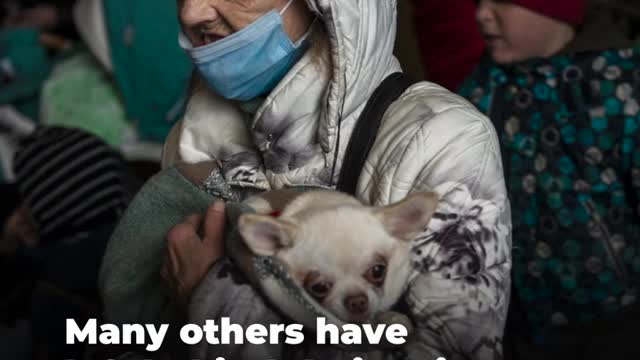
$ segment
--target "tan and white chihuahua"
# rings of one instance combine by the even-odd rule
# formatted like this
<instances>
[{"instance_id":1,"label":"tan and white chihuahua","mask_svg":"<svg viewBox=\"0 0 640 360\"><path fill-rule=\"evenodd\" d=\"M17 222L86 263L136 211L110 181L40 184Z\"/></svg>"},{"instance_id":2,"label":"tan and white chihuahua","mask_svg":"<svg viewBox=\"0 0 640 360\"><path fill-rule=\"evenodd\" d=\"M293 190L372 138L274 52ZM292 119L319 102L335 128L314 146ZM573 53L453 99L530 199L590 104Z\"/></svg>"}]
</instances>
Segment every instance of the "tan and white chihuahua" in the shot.
<instances>
[{"instance_id":1,"label":"tan and white chihuahua","mask_svg":"<svg viewBox=\"0 0 640 360\"><path fill-rule=\"evenodd\" d=\"M263 199L256 199L247 201L262 214L243 214L239 220L239 231L251 252L260 256L273 256L285 265L295 281L323 306L343 321L354 323L368 322L389 309L398 301L405 289L410 272L409 256L412 239L426 228L438 204L438 195L425 192L411 194L406 199L384 207L365 206L353 197L334 191L312 191L298 194L276 215L262 215L279 208Z\"/></svg>"}]
</instances>

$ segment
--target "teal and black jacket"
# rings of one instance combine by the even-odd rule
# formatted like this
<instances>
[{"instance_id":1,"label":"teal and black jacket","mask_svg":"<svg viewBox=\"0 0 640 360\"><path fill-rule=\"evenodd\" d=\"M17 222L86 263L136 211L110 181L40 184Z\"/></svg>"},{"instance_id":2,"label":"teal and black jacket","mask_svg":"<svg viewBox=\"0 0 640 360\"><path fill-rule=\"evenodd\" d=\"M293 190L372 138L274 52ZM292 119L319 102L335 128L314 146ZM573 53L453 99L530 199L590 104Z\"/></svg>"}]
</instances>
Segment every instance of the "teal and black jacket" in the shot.
<instances>
[{"instance_id":1,"label":"teal and black jacket","mask_svg":"<svg viewBox=\"0 0 640 360\"><path fill-rule=\"evenodd\" d=\"M640 48L585 52L533 60L511 66L500 66L487 59L463 85L460 93L491 118L500 136L506 180L512 205L513 235L513 279L516 291L513 299L527 309L526 316L534 342L543 343L548 329L560 326L581 327L612 316L635 302L640 276Z\"/></svg>"}]
</instances>

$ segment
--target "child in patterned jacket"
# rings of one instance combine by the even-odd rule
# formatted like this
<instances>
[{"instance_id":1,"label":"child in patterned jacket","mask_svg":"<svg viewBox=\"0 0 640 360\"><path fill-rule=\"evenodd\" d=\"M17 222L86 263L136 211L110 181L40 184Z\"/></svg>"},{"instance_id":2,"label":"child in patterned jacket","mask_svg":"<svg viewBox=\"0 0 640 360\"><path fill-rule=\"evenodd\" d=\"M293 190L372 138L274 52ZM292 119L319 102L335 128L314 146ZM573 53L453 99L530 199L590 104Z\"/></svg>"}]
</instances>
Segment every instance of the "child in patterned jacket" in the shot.
<instances>
[{"instance_id":1,"label":"child in patterned jacket","mask_svg":"<svg viewBox=\"0 0 640 360\"><path fill-rule=\"evenodd\" d=\"M490 53L461 89L461 93L492 119L501 139L504 166L513 212L513 277L514 293L507 330L512 342L513 357L519 359L599 359L640 353L631 340L640 328L640 311L636 305L640 280L640 94L640 47L622 46L627 39L609 36L604 47L588 41L590 48L585 48L581 36L589 26L589 13L585 0L566 0L559 2L536 0L499 1L485 0L479 2L477 19Z\"/></svg>"}]
</instances>

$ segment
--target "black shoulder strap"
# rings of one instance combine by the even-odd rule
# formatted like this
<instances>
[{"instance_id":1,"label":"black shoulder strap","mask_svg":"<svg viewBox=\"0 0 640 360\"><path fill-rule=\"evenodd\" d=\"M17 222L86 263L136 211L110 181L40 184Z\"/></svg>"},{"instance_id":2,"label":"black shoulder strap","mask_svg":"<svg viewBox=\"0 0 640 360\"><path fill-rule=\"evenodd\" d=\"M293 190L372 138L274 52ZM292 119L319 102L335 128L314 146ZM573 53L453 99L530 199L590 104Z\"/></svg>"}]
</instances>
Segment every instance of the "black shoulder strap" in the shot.
<instances>
[{"instance_id":1,"label":"black shoulder strap","mask_svg":"<svg viewBox=\"0 0 640 360\"><path fill-rule=\"evenodd\" d=\"M414 82L404 73L398 72L390 75L380 84L369 99L364 109L358 119L348 144L336 190L355 195L356 187L361 172L370 150L374 143L384 115L388 107L402 95Z\"/></svg>"}]
</instances>

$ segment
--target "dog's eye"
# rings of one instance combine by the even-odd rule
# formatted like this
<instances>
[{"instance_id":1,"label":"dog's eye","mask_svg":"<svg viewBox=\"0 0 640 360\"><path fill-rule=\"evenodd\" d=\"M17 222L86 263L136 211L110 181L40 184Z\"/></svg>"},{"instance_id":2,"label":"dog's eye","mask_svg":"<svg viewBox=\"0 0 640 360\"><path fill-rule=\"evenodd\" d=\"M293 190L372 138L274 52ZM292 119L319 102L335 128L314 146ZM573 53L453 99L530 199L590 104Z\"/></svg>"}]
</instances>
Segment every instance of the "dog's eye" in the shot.
<instances>
[{"instance_id":1,"label":"dog's eye","mask_svg":"<svg viewBox=\"0 0 640 360\"><path fill-rule=\"evenodd\" d=\"M385 264L380 263L373 266L369 269L365 275L365 278L370 282L376 286L381 286L384 282L385 277L387 268Z\"/></svg>"},{"instance_id":2,"label":"dog's eye","mask_svg":"<svg viewBox=\"0 0 640 360\"><path fill-rule=\"evenodd\" d=\"M318 300L322 300L328 296L333 286L333 282L325 276L321 275L319 272L313 271L307 274L304 281L304 287L307 292L312 296Z\"/></svg>"},{"instance_id":3,"label":"dog's eye","mask_svg":"<svg viewBox=\"0 0 640 360\"><path fill-rule=\"evenodd\" d=\"M314 283L308 285L307 288L308 292L314 297L318 299L323 299L327 297L332 287L332 284L326 281L322 281Z\"/></svg>"}]
</instances>

